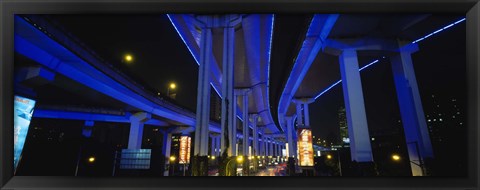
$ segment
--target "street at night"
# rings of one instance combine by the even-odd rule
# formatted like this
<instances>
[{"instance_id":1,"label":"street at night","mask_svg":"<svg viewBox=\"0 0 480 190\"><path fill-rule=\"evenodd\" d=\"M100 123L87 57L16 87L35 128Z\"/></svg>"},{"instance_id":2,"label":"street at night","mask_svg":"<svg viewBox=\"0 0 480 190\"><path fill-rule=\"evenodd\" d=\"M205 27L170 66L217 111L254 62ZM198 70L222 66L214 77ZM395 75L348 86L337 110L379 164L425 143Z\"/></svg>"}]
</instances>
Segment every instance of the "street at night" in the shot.
<instances>
[{"instance_id":1,"label":"street at night","mask_svg":"<svg viewBox=\"0 0 480 190\"><path fill-rule=\"evenodd\" d=\"M15 128L14 168L16 176L140 176L144 177L185 176L293 176L316 177L342 176L355 177L390 176L438 176L461 177L467 175L467 147L466 120L467 104L465 15L457 14L230 14L74 15L15 15L15 58L14 62Z\"/></svg>"}]
</instances>

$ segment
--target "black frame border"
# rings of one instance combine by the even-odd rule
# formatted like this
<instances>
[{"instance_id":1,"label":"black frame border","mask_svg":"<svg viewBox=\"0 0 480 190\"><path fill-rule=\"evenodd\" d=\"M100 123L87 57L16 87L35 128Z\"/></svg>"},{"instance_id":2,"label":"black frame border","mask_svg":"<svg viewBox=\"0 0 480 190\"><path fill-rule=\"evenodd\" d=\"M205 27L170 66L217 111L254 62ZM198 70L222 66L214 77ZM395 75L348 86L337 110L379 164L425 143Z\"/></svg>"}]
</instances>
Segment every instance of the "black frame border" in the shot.
<instances>
[{"instance_id":1,"label":"black frame border","mask_svg":"<svg viewBox=\"0 0 480 190\"><path fill-rule=\"evenodd\" d=\"M133 189L151 188L170 189L207 189L218 188L241 189L245 188L266 189L374 189L478 189L478 163L479 153L478 138L480 134L478 129L479 109L480 35L480 5L479 0L348 0L248 0L241 1L233 0L169 0L105 0L91 1L69 0L45 0L41 2L32 0L5 0L0 2L0 113L0 187L7 189L87 189L110 189L114 188ZM13 176L13 129L13 109L13 22L14 14L127 14L184 13L188 12L203 13L303 13L414 13L423 12L436 13L440 12L445 13L453 12L458 13L465 13L467 17L467 57L468 115L467 119L469 146L469 169L467 178L416 177L398 178L377 177L373 178L349 178L345 177L313 178L290 177L286 178L276 177L244 177L240 178L230 177L189 177L185 178L177 177L153 178L89 178L61 177Z\"/></svg>"}]
</instances>

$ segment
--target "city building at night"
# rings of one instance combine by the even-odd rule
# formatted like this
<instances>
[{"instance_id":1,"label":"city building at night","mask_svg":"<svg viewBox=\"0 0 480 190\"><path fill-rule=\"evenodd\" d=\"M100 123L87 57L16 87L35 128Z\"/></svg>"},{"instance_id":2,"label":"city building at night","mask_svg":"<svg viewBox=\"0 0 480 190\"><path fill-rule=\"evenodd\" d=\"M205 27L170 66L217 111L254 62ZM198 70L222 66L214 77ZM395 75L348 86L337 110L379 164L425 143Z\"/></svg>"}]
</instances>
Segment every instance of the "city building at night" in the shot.
<instances>
[{"instance_id":1,"label":"city building at night","mask_svg":"<svg viewBox=\"0 0 480 190\"><path fill-rule=\"evenodd\" d=\"M466 140L465 113L466 108L465 67L465 15L409 14L311 14L295 15L273 14L160 14L156 15L15 15L15 22L15 138L15 175L98 176L145 176L150 177L181 176L466 176ZM462 158L452 162L452 152L460 152Z\"/></svg>"}]
</instances>

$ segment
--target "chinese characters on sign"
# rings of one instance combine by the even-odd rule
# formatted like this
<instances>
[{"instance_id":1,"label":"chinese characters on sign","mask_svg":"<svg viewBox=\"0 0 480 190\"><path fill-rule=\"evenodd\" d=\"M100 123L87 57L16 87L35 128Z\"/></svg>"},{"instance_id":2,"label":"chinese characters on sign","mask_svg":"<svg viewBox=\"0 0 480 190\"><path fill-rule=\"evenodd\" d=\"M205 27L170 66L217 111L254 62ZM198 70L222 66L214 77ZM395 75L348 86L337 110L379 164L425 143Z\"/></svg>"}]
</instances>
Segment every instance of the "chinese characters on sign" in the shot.
<instances>
[{"instance_id":1,"label":"chinese characters on sign","mask_svg":"<svg viewBox=\"0 0 480 190\"><path fill-rule=\"evenodd\" d=\"M299 162L300 166L314 166L313 155L312 135L311 130L309 129L299 129L298 132L298 145Z\"/></svg>"},{"instance_id":2,"label":"chinese characters on sign","mask_svg":"<svg viewBox=\"0 0 480 190\"><path fill-rule=\"evenodd\" d=\"M191 141L191 137L187 136L181 136L180 139L180 148L179 157L180 155L179 162L181 164L186 164L190 163L190 151Z\"/></svg>"}]
</instances>

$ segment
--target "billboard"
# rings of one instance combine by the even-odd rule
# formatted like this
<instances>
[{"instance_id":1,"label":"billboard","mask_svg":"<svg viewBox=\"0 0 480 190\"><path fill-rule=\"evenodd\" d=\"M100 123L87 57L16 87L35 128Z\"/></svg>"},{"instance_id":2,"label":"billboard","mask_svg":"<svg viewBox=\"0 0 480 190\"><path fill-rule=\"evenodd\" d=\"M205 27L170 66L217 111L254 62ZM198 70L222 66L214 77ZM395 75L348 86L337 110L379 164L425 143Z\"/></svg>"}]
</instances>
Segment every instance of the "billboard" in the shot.
<instances>
[{"instance_id":1,"label":"billboard","mask_svg":"<svg viewBox=\"0 0 480 190\"><path fill-rule=\"evenodd\" d=\"M179 163L182 164L186 164L190 163L190 155L191 137L187 136L181 136L180 139L179 157Z\"/></svg>"},{"instance_id":2,"label":"billboard","mask_svg":"<svg viewBox=\"0 0 480 190\"><path fill-rule=\"evenodd\" d=\"M17 167L20 159L25 142L33 112L36 101L26 98L19 96L15 96L14 99L14 170Z\"/></svg>"},{"instance_id":3,"label":"billboard","mask_svg":"<svg viewBox=\"0 0 480 190\"><path fill-rule=\"evenodd\" d=\"M314 166L314 162L313 158L314 156L313 151L312 138L312 134L310 129L298 129L297 133L299 138L297 143L298 151L299 165L302 166Z\"/></svg>"},{"instance_id":4,"label":"billboard","mask_svg":"<svg viewBox=\"0 0 480 190\"><path fill-rule=\"evenodd\" d=\"M120 169L150 169L151 153L151 149L122 149L121 153L120 162Z\"/></svg>"}]
</instances>

